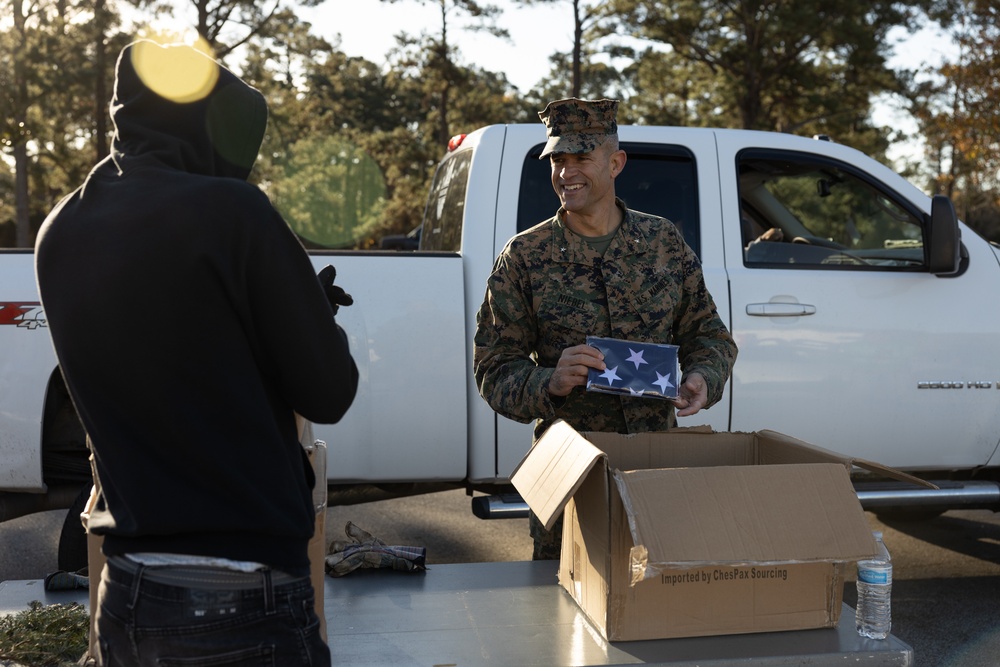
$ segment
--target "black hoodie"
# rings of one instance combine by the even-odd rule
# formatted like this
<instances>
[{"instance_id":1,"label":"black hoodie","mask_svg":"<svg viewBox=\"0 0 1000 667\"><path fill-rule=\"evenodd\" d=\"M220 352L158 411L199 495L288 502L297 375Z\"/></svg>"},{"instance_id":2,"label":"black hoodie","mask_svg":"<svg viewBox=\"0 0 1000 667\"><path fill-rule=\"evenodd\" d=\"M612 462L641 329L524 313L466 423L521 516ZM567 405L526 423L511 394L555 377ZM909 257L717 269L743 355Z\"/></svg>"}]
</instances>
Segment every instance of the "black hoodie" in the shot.
<instances>
[{"instance_id":1,"label":"black hoodie","mask_svg":"<svg viewBox=\"0 0 1000 667\"><path fill-rule=\"evenodd\" d=\"M61 201L42 226L36 246L36 277L58 360L93 449L104 498L90 520L92 531L105 536L104 553L167 552L249 560L298 571L308 568L307 545L313 531L312 477L298 442L293 411L318 424L338 422L353 401L359 377L344 333L337 324L306 252L264 194L246 181L263 138L267 113L263 95L189 46L162 47L143 40L127 46L119 57L111 113L116 127L112 154L94 168L84 185ZM151 76L166 72L190 90L190 68L214 72L204 97L171 101Z\"/></svg>"}]
</instances>

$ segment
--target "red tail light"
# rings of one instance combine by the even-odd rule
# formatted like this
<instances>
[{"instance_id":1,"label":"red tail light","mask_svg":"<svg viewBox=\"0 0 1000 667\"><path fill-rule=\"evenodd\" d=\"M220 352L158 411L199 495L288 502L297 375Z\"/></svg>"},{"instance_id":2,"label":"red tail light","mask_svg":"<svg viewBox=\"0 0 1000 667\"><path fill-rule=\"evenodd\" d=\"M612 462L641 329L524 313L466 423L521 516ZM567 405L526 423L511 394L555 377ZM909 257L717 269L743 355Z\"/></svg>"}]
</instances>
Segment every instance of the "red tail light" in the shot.
<instances>
[{"instance_id":1,"label":"red tail light","mask_svg":"<svg viewBox=\"0 0 1000 667\"><path fill-rule=\"evenodd\" d=\"M459 134L454 136L449 140L448 145L448 151L451 152L455 150L460 147L467 135L465 134Z\"/></svg>"}]
</instances>

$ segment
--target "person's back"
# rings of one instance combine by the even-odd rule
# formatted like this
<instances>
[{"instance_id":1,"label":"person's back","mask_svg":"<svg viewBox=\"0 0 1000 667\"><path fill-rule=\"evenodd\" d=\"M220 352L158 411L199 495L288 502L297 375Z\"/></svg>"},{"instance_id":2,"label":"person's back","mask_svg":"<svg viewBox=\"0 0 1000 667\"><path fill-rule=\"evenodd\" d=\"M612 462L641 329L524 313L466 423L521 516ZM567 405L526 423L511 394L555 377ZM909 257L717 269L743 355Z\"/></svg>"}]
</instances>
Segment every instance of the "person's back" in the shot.
<instances>
[{"instance_id":1,"label":"person's back","mask_svg":"<svg viewBox=\"0 0 1000 667\"><path fill-rule=\"evenodd\" d=\"M39 288L60 365L92 446L103 496L88 525L104 538L105 555L126 567L159 562L202 563L225 558L230 570L263 568L297 579L308 574L307 545L314 529L313 478L297 436L294 412L313 422L336 423L351 405L358 377L347 343L302 246L262 193L246 182L266 125L266 107L261 94L189 47L165 48L141 41L126 48L119 61L113 114L116 130L113 155L97 166L83 187L62 201L41 229L35 257ZM212 76L204 97L172 102L143 71L143 53L153 69L176 76L178 67L206 68Z\"/></svg>"}]
</instances>

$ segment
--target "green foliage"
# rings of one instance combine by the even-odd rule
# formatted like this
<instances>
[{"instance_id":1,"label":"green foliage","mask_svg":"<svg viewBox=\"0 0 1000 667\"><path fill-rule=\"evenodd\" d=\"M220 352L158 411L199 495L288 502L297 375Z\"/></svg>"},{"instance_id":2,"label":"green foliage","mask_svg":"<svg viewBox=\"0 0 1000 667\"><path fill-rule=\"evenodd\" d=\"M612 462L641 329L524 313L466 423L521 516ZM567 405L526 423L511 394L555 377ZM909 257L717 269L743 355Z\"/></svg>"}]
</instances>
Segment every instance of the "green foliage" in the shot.
<instances>
[{"instance_id":1,"label":"green foliage","mask_svg":"<svg viewBox=\"0 0 1000 667\"><path fill-rule=\"evenodd\" d=\"M549 71L530 92L516 90L503 74L467 64L453 44L456 31L481 30L485 39L507 38L497 23L498 6L475 0L385 0L429 5L439 10L440 24L430 32L397 35L397 47L382 64L345 54L297 18L293 5L314 6L324 0L258 3L247 0L188 0L184 5L153 0L110 0L95 4L45 0L25 4L0 0L0 7L15 19L0 26L0 194L0 239L5 247L33 242L31 234L58 199L81 183L90 167L106 153L110 131L107 113L114 57L130 36L120 27L119 10L127 6L141 18L184 7L227 64L264 92L270 107L269 129L253 176L313 243L373 247L381 235L406 233L420 224L429 181L450 137L492 123L537 122L537 112L550 100L572 95L621 98L620 123L742 127L827 135L880 158L894 129L873 126L869 115L875 96L907 90L913 80L886 67L891 28L912 26L920 11L934 4L937 19L961 20L966 59L939 73L940 88L925 87L912 97L939 168L926 176L932 187L954 194L965 219L996 220L997 126L997 30L987 31L992 3L981 0L843 0L802 0L765 3L678 0L667 3L651 0L517 0L523 4L559 2L566 6L565 22L550 34L571 36L553 44Z\"/></svg>"},{"instance_id":2,"label":"green foliage","mask_svg":"<svg viewBox=\"0 0 1000 667\"><path fill-rule=\"evenodd\" d=\"M0 661L11 661L27 667L62 667L75 664L88 648L90 620L86 609L78 603L44 606L35 600L30 605L28 610L0 618Z\"/></svg>"},{"instance_id":3,"label":"green foliage","mask_svg":"<svg viewBox=\"0 0 1000 667\"><path fill-rule=\"evenodd\" d=\"M93 8L54 0L41 0L35 3L0 3L0 7L12 9L12 27L0 31L0 149L21 177L8 200L12 205L0 211L0 224L8 223L17 229L17 239L4 246L33 244L35 232L48 212L60 198L76 187L96 161L106 153L107 112L112 80L113 55L110 61L105 57L108 49L116 53L125 42L118 30L118 16L109 9L101 12L97 21Z\"/></svg>"},{"instance_id":4,"label":"green foliage","mask_svg":"<svg viewBox=\"0 0 1000 667\"><path fill-rule=\"evenodd\" d=\"M409 127L398 127L390 130L355 135L359 146L378 164L382 166L390 195L381 220L373 227L367 239L359 240L358 247L376 247L380 236L406 233L421 224L423 209L434 168L444 151L439 149L416 129Z\"/></svg>"},{"instance_id":5,"label":"green foliage","mask_svg":"<svg viewBox=\"0 0 1000 667\"><path fill-rule=\"evenodd\" d=\"M16 242L15 216L14 175L5 162L0 162L0 248L6 248L13 247Z\"/></svg>"},{"instance_id":6,"label":"green foliage","mask_svg":"<svg viewBox=\"0 0 1000 667\"><path fill-rule=\"evenodd\" d=\"M637 93L631 97L628 108L622 110L624 122L679 126L700 125L705 117L697 109L716 107L715 123L725 126L734 126L738 124L734 116L716 105L712 80L707 71L672 52L648 48L636 57L625 72Z\"/></svg>"},{"instance_id":7,"label":"green foliage","mask_svg":"<svg viewBox=\"0 0 1000 667\"><path fill-rule=\"evenodd\" d=\"M649 0L613 0L609 8L618 15L623 30L651 44L633 69L636 106L660 111L656 119L675 117L684 125L741 127L809 134L824 133L878 155L885 147L884 138L867 124L872 97L879 92L898 89L898 82L884 64L887 51L886 33L893 27L910 25L914 8L927 3L922 0L907 3L861 0L830 3L825 0L805 0L761 4L744 2L726 3L715 0L682 0L666 3Z\"/></svg>"},{"instance_id":8,"label":"green foliage","mask_svg":"<svg viewBox=\"0 0 1000 667\"><path fill-rule=\"evenodd\" d=\"M1000 97L1000 31L996 3L985 0L944 0L936 5L934 15L947 26L958 49L957 57L930 70L927 77L912 87L909 97L911 110L917 119L926 142L926 160L921 175L927 179L928 190L949 195L954 201L959 217L986 238L1000 242L1000 106L997 101Z\"/></svg>"},{"instance_id":9,"label":"green foliage","mask_svg":"<svg viewBox=\"0 0 1000 667\"><path fill-rule=\"evenodd\" d=\"M295 232L315 247L328 248L351 248L378 226L382 210L386 204L386 185L380 169L373 159L361 149L342 138L328 135L309 135L294 143L286 153L287 160L274 171L275 179L269 184L267 191L275 205Z\"/></svg>"}]
</instances>

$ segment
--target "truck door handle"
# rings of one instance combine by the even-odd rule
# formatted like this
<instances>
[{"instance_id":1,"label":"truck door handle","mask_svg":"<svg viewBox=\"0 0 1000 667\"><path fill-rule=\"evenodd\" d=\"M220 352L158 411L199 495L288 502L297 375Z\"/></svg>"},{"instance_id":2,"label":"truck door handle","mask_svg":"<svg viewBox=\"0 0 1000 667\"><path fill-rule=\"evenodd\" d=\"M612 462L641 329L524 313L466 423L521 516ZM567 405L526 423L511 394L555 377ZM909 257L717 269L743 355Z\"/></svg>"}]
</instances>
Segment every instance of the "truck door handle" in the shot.
<instances>
[{"instance_id":1,"label":"truck door handle","mask_svg":"<svg viewBox=\"0 0 1000 667\"><path fill-rule=\"evenodd\" d=\"M796 303L772 302L766 303L751 303L746 306L746 312L749 316L772 317L795 317L815 314L817 308L812 305Z\"/></svg>"}]
</instances>

